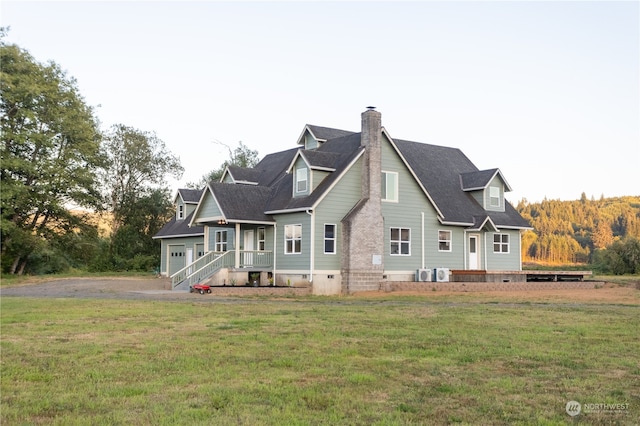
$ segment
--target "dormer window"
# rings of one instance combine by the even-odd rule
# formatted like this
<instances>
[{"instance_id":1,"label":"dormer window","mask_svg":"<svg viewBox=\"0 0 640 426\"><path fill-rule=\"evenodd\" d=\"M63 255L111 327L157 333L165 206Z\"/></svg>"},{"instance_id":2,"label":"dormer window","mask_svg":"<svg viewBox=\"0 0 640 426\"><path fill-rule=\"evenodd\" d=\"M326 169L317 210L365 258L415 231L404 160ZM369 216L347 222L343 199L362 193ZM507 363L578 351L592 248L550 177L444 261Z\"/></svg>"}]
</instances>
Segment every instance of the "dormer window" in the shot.
<instances>
[{"instance_id":1,"label":"dormer window","mask_svg":"<svg viewBox=\"0 0 640 426\"><path fill-rule=\"evenodd\" d=\"M490 186L489 189L489 196L490 206L492 207L496 207L496 208L501 206L501 192L499 187L494 186Z\"/></svg>"},{"instance_id":2,"label":"dormer window","mask_svg":"<svg viewBox=\"0 0 640 426\"><path fill-rule=\"evenodd\" d=\"M306 167L296 169L296 193L304 193L308 191L308 171Z\"/></svg>"},{"instance_id":3,"label":"dormer window","mask_svg":"<svg viewBox=\"0 0 640 426\"><path fill-rule=\"evenodd\" d=\"M180 204L178 207L177 214L177 219L180 220L184 219L184 205Z\"/></svg>"}]
</instances>

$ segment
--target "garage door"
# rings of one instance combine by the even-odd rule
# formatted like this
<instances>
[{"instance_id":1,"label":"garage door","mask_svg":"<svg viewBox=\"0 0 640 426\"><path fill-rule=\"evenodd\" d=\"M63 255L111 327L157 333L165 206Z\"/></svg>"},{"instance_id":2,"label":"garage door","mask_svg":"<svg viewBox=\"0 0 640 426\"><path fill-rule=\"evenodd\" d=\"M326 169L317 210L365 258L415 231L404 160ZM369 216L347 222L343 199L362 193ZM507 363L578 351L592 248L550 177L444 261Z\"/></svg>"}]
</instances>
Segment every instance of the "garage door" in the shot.
<instances>
[{"instance_id":1,"label":"garage door","mask_svg":"<svg viewBox=\"0 0 640 426\"><path fill-rule=\"evenodd\" d=\"M168 261L169 268L169 277L186 266L185 257L185 245L169 245L169 263Z\"/></svg>"}]
</instances>

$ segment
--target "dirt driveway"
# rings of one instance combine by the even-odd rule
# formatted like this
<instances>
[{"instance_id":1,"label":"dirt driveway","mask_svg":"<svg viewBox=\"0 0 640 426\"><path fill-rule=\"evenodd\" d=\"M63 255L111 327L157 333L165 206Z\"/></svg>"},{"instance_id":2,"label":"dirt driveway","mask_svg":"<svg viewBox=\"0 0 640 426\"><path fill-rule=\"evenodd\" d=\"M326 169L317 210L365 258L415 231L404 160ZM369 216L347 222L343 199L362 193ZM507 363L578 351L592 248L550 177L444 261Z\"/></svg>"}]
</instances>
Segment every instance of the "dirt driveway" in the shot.
<instances>
[{"instance_id":1,"label":"dirt driveway","mask_svg":"<svg viewBox=\"0 0 640 426\"><path fill-rule=\"evenodd\" d=\"M167 290L169 283L168 279L160 278L129 278L115 277L113 278L82 278L60 279L34 284L27 284L0 289L0 296L14 296L48 298L92 298L125 299L174 300L183 300L193 298L200 295L177 291Z\"/></svg>"},{"instance_id":2,"label":"dirt driveway","mask_svg":"<svg viewBox=\"0 0 640 426\"><path fill-rule=\"evenodd\" d=\"M201 295L184 291L171 291L168 278L130 278L114 277L112 278L79 278L61 279L39 283L0 288L0 297L8 296L50 298L92 298L115 299L173 301L183 301L187 300L205 302L241 301L241 298L216 293L216 288L212 295ZM365 302L369 300L393 298L395 296L422 296L434 302L446 300L464 303L502 302L507 303L520 303L525 302L551 304L560 303L595 304L613 304L640 305L640 290L632 286L624 287L613 284L606 284L602 288L584 289L475 292L471 293L438 291L434 292L368 292L340 298L343 302L347 300Z\"/></svg>"}]
</instances>

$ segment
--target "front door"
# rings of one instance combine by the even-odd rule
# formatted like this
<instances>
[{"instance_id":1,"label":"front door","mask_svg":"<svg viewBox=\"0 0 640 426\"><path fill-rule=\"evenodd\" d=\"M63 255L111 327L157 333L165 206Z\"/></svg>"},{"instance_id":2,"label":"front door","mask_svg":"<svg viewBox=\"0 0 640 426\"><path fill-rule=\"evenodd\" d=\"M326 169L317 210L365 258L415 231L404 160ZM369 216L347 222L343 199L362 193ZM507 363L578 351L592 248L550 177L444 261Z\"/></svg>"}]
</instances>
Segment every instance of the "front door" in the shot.
<instances>
[{"instance_id":1,"label":"front door","mask_svg":"<svg viewBox=\"0 0 640 426\"><path fill-rule=\"evenodd\" d=\"M244 263L245 268L253 265L253 261L254 239L254 230L245 230L244 233Z\"/></svg>"},{"instance_id":2,"label":"front door","mask_svg":"<svg viewBox=\"0 0 640 426\"><path fill-rule=\"evenodd\" d=\"M478 235L470 235L469 238L468 251L469 251L468 255L469 261L469 269L474 270L479 269L480 260L479 239Z\"/></svg>"}]
</instances>

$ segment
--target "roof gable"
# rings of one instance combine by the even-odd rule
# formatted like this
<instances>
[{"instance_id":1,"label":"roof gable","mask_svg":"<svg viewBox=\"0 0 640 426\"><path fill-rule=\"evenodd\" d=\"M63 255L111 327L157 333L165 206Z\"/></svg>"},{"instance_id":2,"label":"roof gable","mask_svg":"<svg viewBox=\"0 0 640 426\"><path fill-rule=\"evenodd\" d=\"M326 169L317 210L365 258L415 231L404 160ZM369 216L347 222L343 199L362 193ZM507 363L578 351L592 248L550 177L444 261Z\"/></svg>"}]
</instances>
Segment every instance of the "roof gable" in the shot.
<instances>
[{"instance_id":1,"label":"roof gable","mask_svg":"<svg viewBox=\"0 0 640 426\"><path fill-rule=\"evenodd\" d=\"M511 191L511 188L498 168L493 169L478 171L463 173L460 174L460 181L463 191L473 191L486 189L493 180L497 176L501 179L505 186L505 191Z\"/></svg>"},{"instance_id":2,"label":"roof gable","mask_svg":"<svg viewBox=\"0 0 640 426\"><path fill-rule=\"evenodd\" d=\"M188 204L197 204L199 201L203 191L201 190L181 188L177 190L176 196L174 198L174 204L176 204L179 197L183 203Z\"/></svg>"},{"instance_id":3,"label":"roof gable","mask_svg":"<svg viewBox=\"0 0 640 426\"><path fill-rule=\"evenodd\" d=\"M329 140L338 138L346 136L355 133L355 132L331 128L307 124L306 124L303 130L298 139L297 144L300 145L305 145L305 135L308 134L321 144Z\"/></svg>"},{"instance_id":4,"label":"roof gable","mask_svg":"<svg viewBox=\"0 0 640 426\"><path fill-rule=\"evenodd\" d=\"M258 185L262 172L253 168L248 168L230 165L226 167L220 180L222 183L227 175L230 177L233 183L240 184Z\"/></svg>"}]
</instances>

